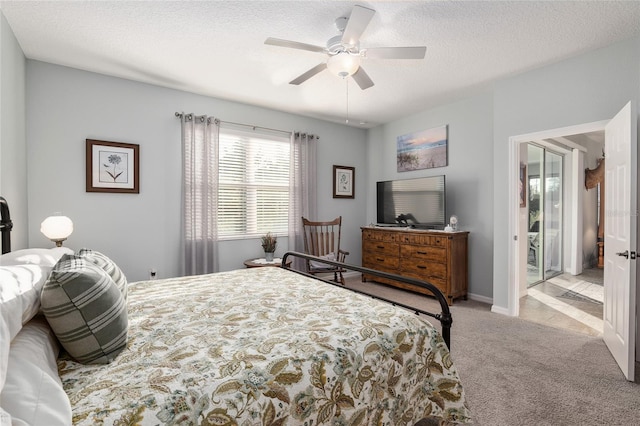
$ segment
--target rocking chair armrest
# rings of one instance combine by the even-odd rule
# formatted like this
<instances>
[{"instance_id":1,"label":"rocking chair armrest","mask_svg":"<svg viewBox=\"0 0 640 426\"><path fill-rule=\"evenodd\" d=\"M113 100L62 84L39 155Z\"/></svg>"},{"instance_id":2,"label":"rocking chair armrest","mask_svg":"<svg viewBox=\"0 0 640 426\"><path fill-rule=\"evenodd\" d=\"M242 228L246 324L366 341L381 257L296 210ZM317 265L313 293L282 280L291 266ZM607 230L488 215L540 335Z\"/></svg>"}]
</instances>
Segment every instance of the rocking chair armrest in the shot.
<instances>
[{"instance_id":1,"label":"rocking chair armrest","mask_svg":"<svg viewBox=\"0 0 640 426\"><path fill-rule=\"evenodd\" d=\"M346 256L350 254L348 253L350 252L340 249L338 251L337 261L342 262L344 263Z\"/></svg>"}]
</instances>

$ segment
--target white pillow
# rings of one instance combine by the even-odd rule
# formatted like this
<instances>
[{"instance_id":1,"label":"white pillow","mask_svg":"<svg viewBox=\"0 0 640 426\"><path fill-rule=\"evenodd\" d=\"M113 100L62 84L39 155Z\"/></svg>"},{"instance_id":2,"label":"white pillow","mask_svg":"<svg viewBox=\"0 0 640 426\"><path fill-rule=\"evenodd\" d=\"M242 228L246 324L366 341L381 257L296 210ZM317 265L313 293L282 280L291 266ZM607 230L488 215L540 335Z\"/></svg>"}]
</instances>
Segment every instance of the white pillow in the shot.
<instances>
[{"instance_id":1,"label":"white pillow","mask_svg":"<svg viewBox=\"0 0 640 426\"><path fill-rule=\"evenodd\" d=\"M15 265L11 266L0 266L0 336L3 336L0 340L0 390L3 387L6 375L9 352L9 345L25 323L31 319L38 311L40 306L39 295L46 279L52 268L32 265Z\"/></svg>"},{"instance_id":2,"label":"white pillow","mask_svg":"<svg viewBox=\"0 0 640 426\"><path fill-rule=\"evenodd\" d=\"M319 261L315 261L311 260L309 265L313 268L333 268L333 265L330 265ZM332 261L336 261L336 257L334 253L332 252L322 256L317 256L321 259L324 259Z\"/></svg>"},{"instance_id":3,"label":"white pillow","mask_svg":"<svg viewBox=\"0 0 640 426\"><path fill-rule=\"evenodd\" d=\"M53 267L24 264L25 265L18 265L0 266L0 308L2 311L1 316L7 321L11 323L16 322L20 319L20 325L24 324L30 320L38 312L40 305L39 296L43 286ZM11 334L12 339L19 330L19 328Z\"/></svg>"},{"instance_id":4,"label":"white pillow","mask_svg":"<svg viewBox=\"0 0 640 426\"><path fill-rule=\"evenodd\" d=\"M62 386L58 373L56 359L59 352L59 345L50 327L42 316L37 316L22 328L11 344L6 382L0 394L0 402L2 409L9 414L13 425L23 424L32 426L47 425L72 425L72 412L69 400Z\"/></svg>"},{"instance_id":5,"label":"white pillow","mask_svg":"<svg viewBox=\"0 0 640 426\"><path fill-rule=\"evenodd\" d=\"M62 256L64 254L73 254L73 250L65 247L56 247L51 249L40 248L24 249L11 252L0 256L0 266L28 264L53 267Z\"/></svg>"},{"instance_id":6,"label":"white pillow","mask_svg":"<svg viewBox=\"0 0 640 426\"><path fill-rule=\"evenodd\" d=\"M6 321L9 325L11 340L20 329L10 324L18 323L17 312L20 312L21 321L20 326L30 320L40 310L40 293L45 282L58 260L66 253L74 253L70 249L62 247L50 249L28 249L20 250L0 256L0 305L0 321Z\"/></svg>"},{"instance_id":7,"label":"white pillow","mask_svg":"<svg viewBox=\"0 0 640 426\"><path fill-rule=\"evenodd\" d=\"M0 390L4 386L6 374L10 343L19 332L23 324L27 323L40 310L40 292L53 267L63 254L73 252L66 248L57 248L53 249L30 249L20 250L0 256L0 336L3 336L0 340Z\"/></svg>"},{"instance_id":8,"label":"white pillow","mask_svg":"<svg viewBox=\"0 0 640 426\"><path fill-rule=\"evenodd\" d=\"M11 416L5 411L0 406L0 426L27 426L29 425L24 425L20 422L16 422L16 423L12 425Z\"/></svg>"}]
</instances>

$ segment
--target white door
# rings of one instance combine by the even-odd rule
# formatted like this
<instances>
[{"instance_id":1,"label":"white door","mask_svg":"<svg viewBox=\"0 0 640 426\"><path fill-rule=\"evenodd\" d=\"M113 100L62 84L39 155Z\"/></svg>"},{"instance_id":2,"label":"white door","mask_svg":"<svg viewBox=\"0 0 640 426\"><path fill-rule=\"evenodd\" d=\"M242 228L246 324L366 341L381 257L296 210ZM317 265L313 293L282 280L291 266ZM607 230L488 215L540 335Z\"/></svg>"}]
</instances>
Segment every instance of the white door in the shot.
<instances>
[{"instance_id":1,"label":"white door","mask_svg":"<svg viewBox=\"0 0 640 426\"><path fill-rule=\"evenodd\" d=\"M604 289L604 340L628 381L634 381L635 344L636 276L635 259L636 255L637 163L637 119L635 104L629 103L605 126L605 198Z\"/></svg>"}]
</instances>

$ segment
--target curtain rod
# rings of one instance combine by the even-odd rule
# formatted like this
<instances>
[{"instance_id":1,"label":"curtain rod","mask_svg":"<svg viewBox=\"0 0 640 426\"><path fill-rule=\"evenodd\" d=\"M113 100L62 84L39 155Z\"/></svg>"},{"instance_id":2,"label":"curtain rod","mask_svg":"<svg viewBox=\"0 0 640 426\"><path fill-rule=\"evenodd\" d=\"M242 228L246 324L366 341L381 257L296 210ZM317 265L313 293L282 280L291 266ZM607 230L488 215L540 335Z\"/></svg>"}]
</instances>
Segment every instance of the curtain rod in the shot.
<instances>
[{"instance_id":1,"label":"curtain rod","mask_svg":"<svg viewBox=\"0 0 640 426\"><path fill-rule=\"evenodd\" d=\"M292 132L278 129L273 129L269 127L255 126L251 124L237 123L232 122L234 121L226 121L220 120L220 123L229 124L236 126L249 127L251 127L253 130L258 129L268 130L272 132L285 133L289 135L294 132ZM182 118L182 113L180 112L176 112L176 117L181 118Z\"/></svg>"},{"instance_id":2,"label":"curtain rod","mask_svg":"<svg viewBox=\"0 0 640 426\"><path fill-rule=\"evenodd\" d=\"M240 123L219 120L220 123L229 124L238 126L249 127L253 129L253 130L257 129L261 129L276 132L282 133L290 135L295 132L280 130L281 129L275 129L271 128ZM175 116L179 118L183 118L183 113L175 112ZM320 139L318 135L307 134L312 138ZM296 134L300 132L296 132Z\"/></svg>"}]
</instances>

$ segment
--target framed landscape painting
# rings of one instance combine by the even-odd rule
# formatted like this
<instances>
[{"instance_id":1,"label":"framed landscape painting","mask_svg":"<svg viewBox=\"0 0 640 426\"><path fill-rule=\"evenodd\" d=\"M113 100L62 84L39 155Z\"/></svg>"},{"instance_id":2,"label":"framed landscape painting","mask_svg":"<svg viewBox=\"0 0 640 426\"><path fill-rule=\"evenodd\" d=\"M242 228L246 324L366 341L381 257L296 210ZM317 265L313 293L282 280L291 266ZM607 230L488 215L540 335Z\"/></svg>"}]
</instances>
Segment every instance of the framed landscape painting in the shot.
<instances>
[{"instance_id":1,"label":"framed landscape painting","mask_svg":"<svg viewBox=\"0 0 640 426\"><path fill-rule=\"evenodd\" d=\"M438 127L404 135L397 137L397 171L400 172L448 166L448 125Z\"/></svg>"},{"instance_id":2,"label":"framed landscape painting","mask_svg":"<svg viewBox=\"0 0 640 426\"><path fill-rule=\"evenodd\" d=\"M139 193L139 145L87 139L86 144L86 192Z\"/></svg>"}]
</instances>

